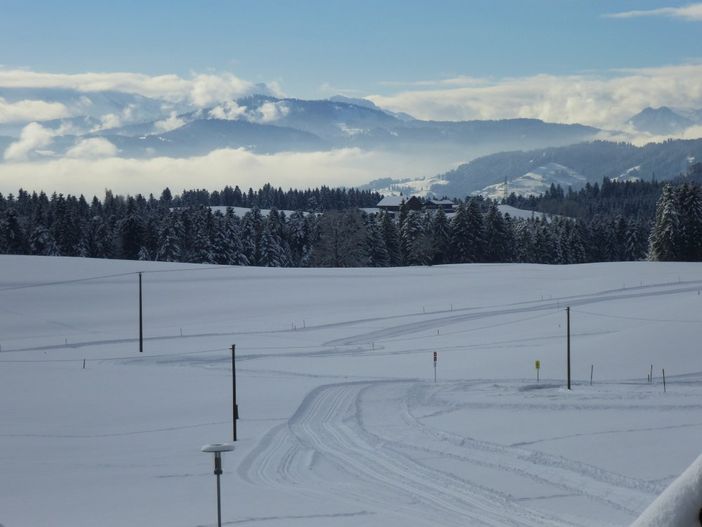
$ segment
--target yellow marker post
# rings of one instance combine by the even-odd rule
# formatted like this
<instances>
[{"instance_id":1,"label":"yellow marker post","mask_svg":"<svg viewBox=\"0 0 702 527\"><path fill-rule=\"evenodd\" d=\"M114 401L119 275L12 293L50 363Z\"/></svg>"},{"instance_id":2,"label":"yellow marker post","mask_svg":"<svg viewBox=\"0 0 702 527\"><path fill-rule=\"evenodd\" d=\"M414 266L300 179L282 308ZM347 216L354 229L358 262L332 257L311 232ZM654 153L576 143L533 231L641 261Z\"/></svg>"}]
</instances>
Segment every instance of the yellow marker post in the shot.
<instances>
[{"instance_id":1,"label":"yellow marker post","mask_svg":"<svg viewBox=\"0 0 702 527\"><path fill-rule=\"evenodd\" d=\"M537 378L537 382L539 382L539 372L541 364L539 359L535 361L536 374Z\"/></svg>"}]
</instances>

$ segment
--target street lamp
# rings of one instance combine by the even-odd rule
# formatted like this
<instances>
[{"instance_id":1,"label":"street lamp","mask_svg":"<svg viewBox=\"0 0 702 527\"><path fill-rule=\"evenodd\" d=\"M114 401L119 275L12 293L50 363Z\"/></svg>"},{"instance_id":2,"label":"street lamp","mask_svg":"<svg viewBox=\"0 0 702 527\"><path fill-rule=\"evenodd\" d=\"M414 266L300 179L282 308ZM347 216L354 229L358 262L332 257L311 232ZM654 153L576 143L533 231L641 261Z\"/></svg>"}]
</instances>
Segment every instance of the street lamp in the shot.
<instances>
[{"instance_id":1,"label":"street lamp","mask_svg":"<svg viewBox=\"0 0 702 527\"><path fill-rule=\"evenodd\" d=\"M220 476L222 472L221 453L234 450L234 445L230 443L215 443L206 445L201 448L201 452L214 453L214 474L216 475L217 485L217 516L218 520L217 525L221 527L221 510L220 487Z\"/></svg>"}]
</instances>

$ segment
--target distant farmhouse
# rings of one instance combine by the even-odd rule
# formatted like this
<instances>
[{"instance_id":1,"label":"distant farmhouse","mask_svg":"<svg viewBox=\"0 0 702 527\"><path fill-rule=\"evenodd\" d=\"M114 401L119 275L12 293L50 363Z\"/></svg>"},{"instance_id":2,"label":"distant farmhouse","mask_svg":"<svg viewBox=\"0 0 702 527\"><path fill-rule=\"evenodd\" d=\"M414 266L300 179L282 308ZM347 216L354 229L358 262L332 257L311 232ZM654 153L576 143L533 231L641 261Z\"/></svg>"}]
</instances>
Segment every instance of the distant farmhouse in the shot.
<instances>
[{"instance_id":1,"label":"distant farmhouse","mask_svg":"<svg viewBox=\"0 0 702 527\"><path fill-rule=\"evenodd\" d=\"M377 204L377 208L388 213L398 213L403 202L408 210L421 210L423 206L422 202L417 196L412 196L408 198L405 196L399 195L401 196L386 196Z\"/></svg>"},{"instance_id":2,"label":"distant farmhouse","mask_svg":"<svg viewBox=\"0 0 702 527\"><path fill-rule=\"evenodd\" d=\"M400 210L400 206L404 203L407 210L436 209L442 209L447 213L453 212L454 208L454 204L451 200L425 199L415 196L409 197L400 195L398 196L385 196L375 207L392 215L398 214Z\"/></svg>"},{"instance_id":3,"label":"distant farmhouse","mask_svg":"<svg viewBox=\"0 0 702 527\"><path fill-rule=\"evenodd\" d=\"M447 213L453 212L455 205L453 201L446 199L439 200L437 199L427 199L425 203L425 209L443 209Z\"/></svg>"}]
</instances>

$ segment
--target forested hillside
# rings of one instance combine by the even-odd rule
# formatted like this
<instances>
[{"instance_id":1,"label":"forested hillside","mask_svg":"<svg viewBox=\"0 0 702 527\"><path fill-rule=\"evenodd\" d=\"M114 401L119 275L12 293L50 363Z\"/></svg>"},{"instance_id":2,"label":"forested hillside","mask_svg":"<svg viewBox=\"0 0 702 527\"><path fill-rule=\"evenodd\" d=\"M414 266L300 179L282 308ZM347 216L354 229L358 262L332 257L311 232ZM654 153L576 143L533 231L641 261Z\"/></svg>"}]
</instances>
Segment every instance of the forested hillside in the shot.
<instances>
[{"instance_id":1,"label":"forested hillside","mask_svg":"<svg viewBox=\"0 0 702 527\"><path fill-rule=\"evenodd\" d=\"M615 180L621 177L625 179L637 178L648 181L673 179L687 170L691 162L702 159L702 139L692 140L670 140L660 143L651 143L642 147L637 147L629 143L619 143L604 141L596 141L567 146L526 151L504 152L478 158L440 176L449 184L437 186L436 192L454 196L463 196L493 184L510 181L550 163L566 167L583 176L592 184L599 182L604 178Z\"/></svg>"}]
</instances>

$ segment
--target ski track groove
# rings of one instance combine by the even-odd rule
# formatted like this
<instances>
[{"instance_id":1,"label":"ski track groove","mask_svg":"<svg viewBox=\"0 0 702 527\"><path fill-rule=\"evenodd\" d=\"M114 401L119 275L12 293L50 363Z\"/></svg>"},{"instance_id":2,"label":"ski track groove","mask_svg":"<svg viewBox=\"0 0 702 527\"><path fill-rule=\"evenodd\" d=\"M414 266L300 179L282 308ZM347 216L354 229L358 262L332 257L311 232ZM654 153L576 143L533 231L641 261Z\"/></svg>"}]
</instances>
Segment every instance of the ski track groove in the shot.
<instances>
[{"instance_id":1,"label":"ski track groove","mask_svg":"<svg viewBox=\"0 0 702 527\"><path fill-rule=\"evenodd\" d=\"M630 499L650 498L647 492L642 492L638 482L617 475L598 473L596 468L545 455L537 455L530 450L487 443L464 438L453 438L442 432L433 431L416 420L409 412L391 408L390 415L397 414L406 428L402 435L409 436L418 432L441 447L429 449L424 441L417 445L407 441L392 440L374 433L366 428L364 414L368 407L364 395L371 390L400 390L400 396L389 399L403 401L408 389L419 383L403 381L365 381L321 386L310 392L288 422L271 429L241 463L238 469L240 477L251 484L271 486L315 493L331 491L365 504L372 502L391 512L432 525L540 526L545 525L585 525L581 519L566 518L528 508L525 501L425 465L408 456L403 450L422 450L444 456L448 445L451 451L446 457L457 456L468 462L486 464L500 470L513 472L578 496L605 502L615 508L631 513L626 504ZM316 472L316 458L325 460L348 477L335 484ZM548 481L540 475L545 468L550 474ZM561 478L555 485L550 476ZM583 490L584 486L595 490L589 493ZM481 457L488 455L489 461L481 461ZM606 497L612 490L616 491L614 496ZM499 461L503 455L509 462Z\"/></svg>"},{"instance_id":2,"label":"ski track groove","mask_svg":"<svg viewBox=\"0 0 702 527\"><path fill-rule=\"evenodd\" d=\"M554 310L568 305L572 307L582 306L616 300L670 295L700 290L699 286L679 287L667 289L667 285L656 286L665 288L659 291L631 292L621 293L627 289L622 290L617 294L605 293L567 297L541 305L530 305L519 307L487 310L435 318L428 320L404 324L360 334L354 336L331 340L324 343L325 346L336 346L360 344L381 341L388 338L407 335L472 320L477 320L491 317L517 314L521 313ZM675 285L680 285L676 281Z\"/></svg>"},{"instance_id":3,"label":"ski track groove","mask_svg":"<svg viewBox=\"0 0 702 527\"><path fill-rule=\"evenodd\" d=\"M415 333L430 329L434 329L461 322L511 314L559 309L567 304L573 307L615 300L667 295L696 291L700 289L701 281L677 281L641 286L627 287L565 297L552 298L545 300L515 302L501 305L481 307L468 307L422 313L411 313L343 321L308 326L304 328L268 330L190 333L182 335L145 336L143 341L160 341L225 336L275 334L284 334L292 331L305 332L355 326L362 323L403 319L418 317L434 317L428 320L414 322L326 342L323 346L331 347L374 342L386 338ZM75 349L91 346L122 344L137 342L138 338L114 338L73 342L66 344L59 344L5 349L4 352L44 351L58 349ZM266 354L240 357L244 359L275 357L279 355ZM323 354L338 350L324 350L316 353ZM306 356L311 353L301 353L295 355ZM499 306L503 309L491 309ZM449 312L450 316L442 316ZM463 314L453 315L458 312Z\"/></svg>"},{"instance_id":4,"label":"ski track groove","mask_svg":"<svg viewBox=\"0 0 702 527\"><path fill-rule=\"evenodd\" d=\"M411 389L410 397L401 398L402 406L400 414L410 430L415 429L434 440L427 444L441 443L441 448L430 448L425 444L419 445L407 444L403 446L430 454L440 455L475 464L517 474L537 482L555 486L563 490L595 500L634 515L663 489L660 486L604 470L594 466L524 448L520 445L504 445L475 439L428 427L422 423L412 414L408 401L418 400L417 391L432 390L433 388L418 384ZM631 508L630 503L635 503L637 507Z\"/></svg>"}]
</instances>

